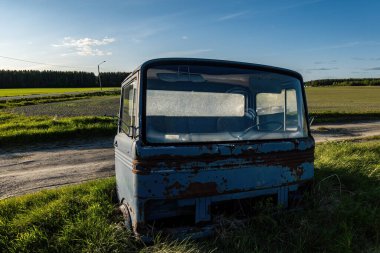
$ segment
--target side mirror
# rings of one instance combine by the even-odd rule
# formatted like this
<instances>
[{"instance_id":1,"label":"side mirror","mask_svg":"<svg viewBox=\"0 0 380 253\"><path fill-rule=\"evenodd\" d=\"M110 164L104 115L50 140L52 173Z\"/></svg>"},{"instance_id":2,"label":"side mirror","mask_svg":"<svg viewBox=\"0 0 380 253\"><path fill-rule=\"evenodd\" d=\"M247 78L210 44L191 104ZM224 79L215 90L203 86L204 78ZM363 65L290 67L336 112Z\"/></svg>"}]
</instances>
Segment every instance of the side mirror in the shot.
<instances>
[{"instance_id":1,"label":"side mirror","mask_svg":"<svg viewBox=\"0 0 380 253\"><path fill-rule=\"evenodd\" d=\"M311 116L309 117L309 121L310 127L312 125L315 118L315 116Z\"/></svg>"},{"instance_id":2,"label":"side mirror","mask_svg":"<svg viewBox=\"0 0 380 253\"><path fill-rule=\"evenodd\" d=\"M128 128L127 133L126 133L128 137L134 138L135 136L135 128L132 126L128 126Z\"/></svg>"},{"instance_id":3,"label":"side mirror","mask_svg":"<svg viewBox=\"0 0 380 253\"><path fill-rule=\"evenodd\" d=\"M136 138L137 128L133 126L128 124L127 122L123 121L121 117L118 117L118 125L119 131L120 131L124 132L128 137ZM123 129L123 126L125 126L126 130Z\"/></svg>"}]
</instances>

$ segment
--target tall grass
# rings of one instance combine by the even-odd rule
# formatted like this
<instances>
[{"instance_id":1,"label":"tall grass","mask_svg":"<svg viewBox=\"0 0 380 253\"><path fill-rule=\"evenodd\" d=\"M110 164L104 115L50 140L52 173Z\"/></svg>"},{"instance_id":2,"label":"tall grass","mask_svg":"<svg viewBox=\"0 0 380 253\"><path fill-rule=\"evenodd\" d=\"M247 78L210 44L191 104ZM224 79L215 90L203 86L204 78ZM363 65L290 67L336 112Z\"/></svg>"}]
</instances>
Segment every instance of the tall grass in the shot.
<instances>
[{"instance_id":1,"label":"tall grass","mask_svg":"<svg viewBox=\"0 0 380 253\"><path fill-rule=\"evenodd\" d=\"M23 197L13 198L0 203L0 248L12 252L28 252L32 251L57 252L75 252L80 249L89 252L101 252L121 250L127 246L133 245L127 233L117 225L118 217L115 213L115 207L112 201L114 197L114 179L105 179L107 180L96 181L79 186L67 187L60 189L33 194Z\"/></svg>"},{"instance_id":2,"label":"tall grass","mask_svg":"<svg viewBox=\"0 0 380 253\"><path fill-rule=\"evenodd\" d=\"M380 252L380 139L366 142L333 142L318 145L316 149L316 181L312 193L306 196L304 210L274 213L265 207L246 223L236 222L233 218L222 221L215 237L201 241L171 241L158 236L154 244L147 246L136 240L121 227L121 216L116 209L115 182L114 178L99 180L80 185L60 188L0 201L0 248L5 252L165 252Z\"/></svg>"},{"instance_id":3,"label":"tall grass","mask_svg":"<svg viewBox=\"0 0 380 253\"><path fill-rule=\"evenodd\" d=\"M59 118L44 116L36 116L26 117L22 115L5 113L0 113L0 147L8 146L18 144L23 144L39 142L48 142L56 140L62 140L68 138L95 138L101 136L111 136L116 132L117 120L111 117L96 117L92 116L82 117Z\"/></svg>"}]
</instances>

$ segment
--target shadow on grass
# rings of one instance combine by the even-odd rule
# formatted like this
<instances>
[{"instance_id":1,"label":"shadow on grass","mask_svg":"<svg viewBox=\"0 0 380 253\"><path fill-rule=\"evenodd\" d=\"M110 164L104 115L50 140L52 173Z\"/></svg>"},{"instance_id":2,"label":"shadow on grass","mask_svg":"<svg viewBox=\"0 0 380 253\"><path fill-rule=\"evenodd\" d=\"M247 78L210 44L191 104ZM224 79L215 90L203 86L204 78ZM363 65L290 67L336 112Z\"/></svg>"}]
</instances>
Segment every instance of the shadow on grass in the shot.
<instances>
[{"instance_id":1,"label":"shadow on grass","mask_svg":"<svg viewBox=\"0 0 380 253\"><path fill-rule=\"evenodd\" d=\"M329 112L313 112L309 113L310 117L315 117L314 120L314 124L323 123L345 123L354 122L367 121L371 121L380 120L380 112L371 112L351 113Z\"/></svg>"}]
</instances>

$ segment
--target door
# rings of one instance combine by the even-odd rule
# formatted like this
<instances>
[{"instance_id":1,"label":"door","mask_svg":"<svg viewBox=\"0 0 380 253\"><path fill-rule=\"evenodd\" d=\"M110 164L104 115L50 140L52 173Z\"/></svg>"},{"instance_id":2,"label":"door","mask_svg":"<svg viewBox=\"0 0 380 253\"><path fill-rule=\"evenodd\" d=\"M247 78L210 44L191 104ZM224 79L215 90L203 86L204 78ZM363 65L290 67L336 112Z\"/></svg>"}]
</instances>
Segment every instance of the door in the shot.
<instances>
[{"instance_id":1,"label":"door","mask_svg":"<svg viewBox=\"0 0 380 253\"><path fill-rule=\"evenodd\" d=\"M115 168L117 188L118 196L120 201L124 200L128 202L130 201L133 194L134 188L132 168L132 161L135 157L135 153L134 151L135 147L137 123L137 77L135 76L125 83L122 87L118 128L118 132L114 140L115 152Z\"/></svg>"}]
</instances>

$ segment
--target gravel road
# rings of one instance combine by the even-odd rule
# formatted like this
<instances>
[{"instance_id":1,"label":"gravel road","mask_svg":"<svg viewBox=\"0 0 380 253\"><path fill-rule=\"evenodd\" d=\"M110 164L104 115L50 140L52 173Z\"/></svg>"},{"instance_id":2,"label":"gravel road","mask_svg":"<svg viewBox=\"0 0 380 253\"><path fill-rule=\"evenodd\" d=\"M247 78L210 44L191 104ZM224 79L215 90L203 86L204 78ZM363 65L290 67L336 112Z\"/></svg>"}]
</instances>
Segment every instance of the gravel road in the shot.
<instances>
[{"instance_id":1,"label":"gravel road","mask_svg":"<svg viewBox=\"0 0 380 253\"><path fill-rule=\"evenodd\" d=\"M4 150L0 149L0 199L32 192L42 189L51 188L63 185L78 183L89 180L99 178L109 177L114 175L114 159L113 138L104 139L87 140L63 143L45 144L25 147L21 147ZM313 135L318 142L347 139L358 138L380 135L380 121L373 122L350 124L339 124L317 125L312 127Z\"/></svg>"},{"instance_id":2,"label":"gravel road","mask_svg":"<svg viewBox=\"0 0 380 253\"><path fill-rule=\"evenodd\" d=\"M77 183L93 179L114 176L114 153L112 144L114 140L110 139L103 139L72 142L73 143L59 143L17 148L6 150L0 150L0 199L36 191L42 189L50 188L62 185Z\"/></svg>"}]
</instances>

